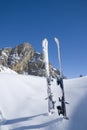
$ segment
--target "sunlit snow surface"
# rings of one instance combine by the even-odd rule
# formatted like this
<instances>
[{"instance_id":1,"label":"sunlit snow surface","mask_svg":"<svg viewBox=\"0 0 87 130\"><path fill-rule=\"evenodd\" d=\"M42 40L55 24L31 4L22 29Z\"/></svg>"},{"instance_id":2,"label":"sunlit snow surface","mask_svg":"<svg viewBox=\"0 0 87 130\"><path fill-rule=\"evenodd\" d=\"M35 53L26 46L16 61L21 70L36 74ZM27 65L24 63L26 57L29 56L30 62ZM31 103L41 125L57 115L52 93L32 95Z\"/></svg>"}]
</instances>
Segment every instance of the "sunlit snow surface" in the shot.
<instances>
[{"instance_id":1,"label":"sunlit snow surface","mask_svg":"<svg viewBox=\"0 0 87 130\"><path fill-rule=\"evenodd\" d=\"M47 97L47 92L46 87L47 89L46 83L46 79L42 77L29 76L21 75L13 73L9 74L10 73L0 73L0 130L49 130L87 130L87 77L83 77L74 79L68 79L64 80L65 93L66 101L70 103L67 106L67 115L70 119L68 120L63 119L63 117L58 115L56 107L55 106L55 113L51 115L48 114L47 107L47 100L44 99ZM54 79L51 86L52 87L53 97L55 101L56 99L56 106L59 104L58 97L61 95L61 91L59 87L56 83L56 80Z\"/></svg>"},{"instance_id":2,"label":"sunlit snow surface","mask_svg":"<svg viewBox=\"0 0 87 130\"><path fill-rule=\"evenodd\" d=\"M7 73L12 74L10 73L14 74L12 73L17 74L16 72L7 67L5 67L2 65L0 65L0 73Z\"/></svg>"}]
</instances>

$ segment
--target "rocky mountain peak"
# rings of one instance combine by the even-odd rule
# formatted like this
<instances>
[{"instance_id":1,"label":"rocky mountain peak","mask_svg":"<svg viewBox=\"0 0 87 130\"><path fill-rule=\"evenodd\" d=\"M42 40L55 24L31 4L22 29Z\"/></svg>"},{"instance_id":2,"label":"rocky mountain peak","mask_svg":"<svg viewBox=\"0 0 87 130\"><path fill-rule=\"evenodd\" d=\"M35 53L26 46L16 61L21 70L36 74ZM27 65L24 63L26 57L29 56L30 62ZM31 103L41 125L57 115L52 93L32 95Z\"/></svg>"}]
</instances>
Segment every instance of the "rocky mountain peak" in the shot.
<instances>
[{"instance_id":1,"label":"rocky mountain peak","mask_svg":"<svg viewBox=\"0 0 87 130\"><path fill-rule=\"evenodd\" d=\"M15 71L21 74L28 74L41 76L45 76L45 67L43 61L43 55L37 52L35 52L35 51L30 43L25 42L21 44L16 46L17 47L11 48L4 48L0 50L0 64L10 68ZM54 76L59 73L59 71L53 68L54 67L50 64L49 63L50 69L50 73L53 77Z\"/></svg>"}]
</instances>

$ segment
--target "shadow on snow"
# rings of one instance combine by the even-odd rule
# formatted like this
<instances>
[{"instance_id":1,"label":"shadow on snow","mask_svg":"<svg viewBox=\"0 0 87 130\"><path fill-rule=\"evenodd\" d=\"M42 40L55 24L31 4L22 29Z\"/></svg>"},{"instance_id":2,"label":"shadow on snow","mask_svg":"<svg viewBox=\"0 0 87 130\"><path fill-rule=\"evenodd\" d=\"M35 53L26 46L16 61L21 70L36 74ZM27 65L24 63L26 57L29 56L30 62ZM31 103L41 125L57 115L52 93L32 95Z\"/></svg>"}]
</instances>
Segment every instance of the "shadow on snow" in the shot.
<instances>
[{"instance_id":1,"label":"shadow on snow","mask_svg":"<svg viewBox=\"0 0 87 130\"><path fill-rule=\"evenodd\" d=\"M87 130L87 95L84 95L83 99L81 101L78 105L76 109L75 110L75 111L72 116L72 118L69 125L68 130Z\"/></svg>"},{"instance_id":2,"label":"shadow on snow","mask_svg":"<svg viewBox=\"0 0 87 130\"><path fill-rule=\"evenodd\" d=\"M0 125L11 125L12 124L21 122L28 121L40 116L48 116L48 114L46 113L42 113L44 114L38 114L33 116L27 117L15 118L17 119L3 120L1 123L0 121ZM59 118L52 120L41 124L33 125L25 126L21 126L17 128L13 128L12 130L18 130L31 129L37 129L45 127L57 122L62 121L63 118L57 119Z\"/></svg>"},{"instance_id":3,"label":"shadow on snow","mask_svg":"<svg viewBox=\"0 0 87 130\"><path fill-rule=\"evenodd\" d=\"M16 128L10 130L19 130L32 129L39 129L45 127L46 127L60 121L62 121L63 118L57 119L59 118L53 120L40 124L27 126L23 126Z\"/></svg>"},{"instance_id":4,"label":"shadow on snow","mask_svg":"<svg viewBox=\"0 0 87 130\"><path fill-rule=\"evenodd\" d=\"M22 117L14 119L6 120L2 120L4 121L0 122L0 125L11 125L12 124L21 122L31 120L36 117L41 116L47 116L47 113L42 113L44 114L38 114L33 116L27 117Z\"/></svg>"}]
</instances>

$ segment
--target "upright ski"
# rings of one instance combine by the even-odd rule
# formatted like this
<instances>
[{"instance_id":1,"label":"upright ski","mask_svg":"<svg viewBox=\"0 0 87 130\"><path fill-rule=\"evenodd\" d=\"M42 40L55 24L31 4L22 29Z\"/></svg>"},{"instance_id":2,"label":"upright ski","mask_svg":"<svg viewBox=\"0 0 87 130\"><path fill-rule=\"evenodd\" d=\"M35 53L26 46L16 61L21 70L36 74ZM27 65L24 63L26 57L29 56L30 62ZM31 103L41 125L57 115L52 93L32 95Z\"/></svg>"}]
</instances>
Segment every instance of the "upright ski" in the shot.
<instances>
[{"instance_id":1,"label":"upright ski","mask_svg":"<svg viewBox=\"0 0 87 130\"><path fill-rule=\"evenodd\" d=\"M57 106L59 116L61 113L63 115L65 119L68 119L66 111L66 107L65 96L64 87L63 80L62 67L61 56L60 51L60 47L59 40L55 37L54 39L57 45L58 51L58 58L60 69L60 74L57 78L57 84L60 85L61 91L62 91L62 95L60 99L59 97L59 102L60 100L61 104L60 106Z\"/></svg>"},{"instance_id":2,"label":"upright ski","mask_svg":"<svg viewBox=\"0 0 87 130\"><path fill-rule=\"evenodd\" d=\"M49 65L48 52L48 43L47 39L44 39L42 42L43 55L44 59L45 69L46 73L47 87L47 98L45 99L48 99L48 110L49 114L53 113L53 109L55 108L54 105L55 107L55 102L53 100L53 96L51 90L51 81L49 71Z\"/></svg>"}]
</instances>

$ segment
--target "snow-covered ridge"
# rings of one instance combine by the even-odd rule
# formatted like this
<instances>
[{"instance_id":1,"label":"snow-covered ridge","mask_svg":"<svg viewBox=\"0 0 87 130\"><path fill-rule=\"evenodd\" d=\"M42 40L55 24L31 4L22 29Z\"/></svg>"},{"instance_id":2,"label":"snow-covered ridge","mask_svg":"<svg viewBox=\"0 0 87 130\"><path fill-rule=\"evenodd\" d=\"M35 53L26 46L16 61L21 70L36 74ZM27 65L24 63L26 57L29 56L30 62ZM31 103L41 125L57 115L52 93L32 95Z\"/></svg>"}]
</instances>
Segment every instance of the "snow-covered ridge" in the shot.
<instances>
[{"instance_id":1,"label":"snow-covered ridge","mask_svg":"<svg viewBox=\"0 0 87 130\"><path fill-rule=\"evenodd\" d=\"M0 73L9 73L18 74L16 72L7 67L5 67L1 65L0 66Z\"/></svg>"}]
</instances>

